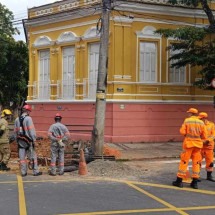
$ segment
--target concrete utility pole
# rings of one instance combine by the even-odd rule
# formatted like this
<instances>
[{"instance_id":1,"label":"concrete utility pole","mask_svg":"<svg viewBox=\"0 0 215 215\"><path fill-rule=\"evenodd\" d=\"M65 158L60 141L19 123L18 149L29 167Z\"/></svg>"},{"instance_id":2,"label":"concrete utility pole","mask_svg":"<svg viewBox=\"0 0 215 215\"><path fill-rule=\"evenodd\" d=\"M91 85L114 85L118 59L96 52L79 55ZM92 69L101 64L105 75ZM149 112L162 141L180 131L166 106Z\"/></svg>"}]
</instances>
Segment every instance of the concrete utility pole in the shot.
<instances>
[{"instance_id":1,"label":"concrete utility pole","mask_svg":"<svg viewBox=\"0 0 215 215\"><path fill-rule=\"evenodd\" d=\"M94 153L96 155L103 155L104 135L105 120L106 104L106 97L107 77L108 55L109 32L109 20L111 8L111 0L103 0L102 3L102 9L101 30L100 44L99 57L98 78L97 82L96 101L96 110L95 115L94 128L92 133L92 137Z\"/></svg>"}]
</instances>

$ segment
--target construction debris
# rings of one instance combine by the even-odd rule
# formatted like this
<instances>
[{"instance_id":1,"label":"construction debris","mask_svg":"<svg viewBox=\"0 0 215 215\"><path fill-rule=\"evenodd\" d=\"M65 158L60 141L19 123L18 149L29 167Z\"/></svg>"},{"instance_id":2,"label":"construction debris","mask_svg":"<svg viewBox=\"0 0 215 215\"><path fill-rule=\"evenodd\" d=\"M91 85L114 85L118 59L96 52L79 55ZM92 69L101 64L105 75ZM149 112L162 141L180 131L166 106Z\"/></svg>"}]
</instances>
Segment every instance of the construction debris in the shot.
<instances>
[{"instance_id":1,"label":"construction debris","mask_svg":"<svg viewBox=\"0 0 215 215\"><path fill-rule=\"evenodd\" d=\"M106 143L104 146L104 151L103 155L95 155L93 154L92 145L90 141L86 141L81 140L77 141L72 141L67 143L65 149L65 171L73 171L78 169L79 165L80 155L80 151L82 150L84 154L85 161L87 164L93 161L98 160L105 160L114 161L119 158L120 158L120 152L116 149L109 147ZM49 168L50 164L50 140L47 138L37 138L37 140L35 143L35 148L37 152L38 158L38 164L41 166ZM11 144L12 158L18 158L18 150L17 145L15 141L14 140Z\"/></svg>"}]
</instances>

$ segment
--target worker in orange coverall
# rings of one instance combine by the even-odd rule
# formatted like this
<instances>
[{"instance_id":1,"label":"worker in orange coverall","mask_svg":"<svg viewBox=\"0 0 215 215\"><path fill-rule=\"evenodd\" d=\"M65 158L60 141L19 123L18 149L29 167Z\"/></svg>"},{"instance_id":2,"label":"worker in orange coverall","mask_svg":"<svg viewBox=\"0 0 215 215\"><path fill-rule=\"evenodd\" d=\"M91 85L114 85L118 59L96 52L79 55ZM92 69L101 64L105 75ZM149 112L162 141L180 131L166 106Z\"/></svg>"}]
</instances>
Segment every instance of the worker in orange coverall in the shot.
<instances>
[{"instance_id":1,"label":"worker in orange coverall","mask_svg":"<svg viewBox=\"0 0 215 215\"><path fill-rule=\"evenodd\" d=\"M214 147L215 131L215 127L214 123L208 120L208 114L204 112L200 112L202 113L199 113L199 119L201 119L204 123L206 125L207 133L207 140L203 142L203 147L201 151L202 157L202 161L205 157L206 164L207 180L214 182L215 182L215 180L212 176L213 169L214 163L213 165L214 153Z\"/></svg>"},{"instance_id":2,"label":"worker in orange coverall","mask_svg":"<svg viewBox=\"0 0 215 215\"><path fill-rule=\"evenodd\" d=\"M201 150L203 146L203 141L207 139L207 134L206 127L203 122L203 121L198 118L198 110L194 108L190 108L187 112L189 117L185 119L180 129L180 133L185 137L183 144L183 151L181 154L180 158L181 158L177 175L177 180L172 182L173 186L176 186L182 188L183 184L182 180L186 175L187 168L189 163L189 160L192 159L192 181L190 185L193 189L198 189L198 180L200 172L201 156Z\"/></svg>"}]
</instances>

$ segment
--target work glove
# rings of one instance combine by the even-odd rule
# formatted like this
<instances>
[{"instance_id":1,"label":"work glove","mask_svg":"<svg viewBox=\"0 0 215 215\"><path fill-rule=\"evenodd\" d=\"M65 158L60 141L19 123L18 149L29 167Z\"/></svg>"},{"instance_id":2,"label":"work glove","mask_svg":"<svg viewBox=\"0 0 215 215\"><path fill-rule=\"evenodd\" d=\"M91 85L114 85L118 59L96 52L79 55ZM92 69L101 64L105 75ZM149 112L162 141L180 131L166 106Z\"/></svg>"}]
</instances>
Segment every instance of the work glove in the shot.
<instances>
[{"instance_id":1,"label":"work glove","mask_svg":"<svg viewBox=\"0 0 215 215\"><path fill-rule=\"evenodd\" d=\"M58 141L59 146L62 148L66 147L65 146L65 145L62 140L62 139Z\"/></svg>"}]
</instances>

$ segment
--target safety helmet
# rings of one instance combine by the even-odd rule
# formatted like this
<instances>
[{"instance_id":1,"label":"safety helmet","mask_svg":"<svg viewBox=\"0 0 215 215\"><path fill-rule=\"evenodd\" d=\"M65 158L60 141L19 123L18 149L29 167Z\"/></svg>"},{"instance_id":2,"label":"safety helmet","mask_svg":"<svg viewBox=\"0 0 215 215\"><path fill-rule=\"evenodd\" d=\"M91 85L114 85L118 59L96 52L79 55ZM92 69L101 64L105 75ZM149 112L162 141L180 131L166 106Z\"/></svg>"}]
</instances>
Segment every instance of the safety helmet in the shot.
<instances>
[{"instance_id":1,"label":"safety helmet","mask_svg":"<svg viewBox=\"0 0 215 215\"><path fill-rule=\"evenodd\" d=\"M29 105L24 105L22 109L29 110L27 111L32 111L31 106Z\"/></svg>"},{"instance_id":2,"label":"safety helmet","mask_svg":"<svg viewBox=\"0 0 215 215\"><path fill-rule=\"evenodd\" d=\"M12 115L12 112L8 109L4 109L1 113L1 117L5 117L7 115Z\"/></svg>"},{"instance_id":3,"label":"safety helmet","mask_svg":"<svg viewBox=\"0 0 215 215\"><path fill-rule=\"evenodd\" d=\"M204 112L200 112L198 116L200 119L207 118L208 116L208 114Z\"/></svg>"},{"instance_id":4,"label":"safety helmet","mask_svg":"<svg viewBox=\"0 0 215 215\"><path fill-rule=\"evenodd\" d=\"M57 113L56 112L55 118L62 118L61 114Z\"/></svg>"},{"instance_id":5,"label":"safety helmet","mask_svg":"<svg viewBox=\"0 0 215 215\"><path fill-rule=\"evenodd\" d=\"M198 113L198 110L194 108L190 108L187 112L187 113L191 113L196 114Z\"/></svg>"}]
</instances>

